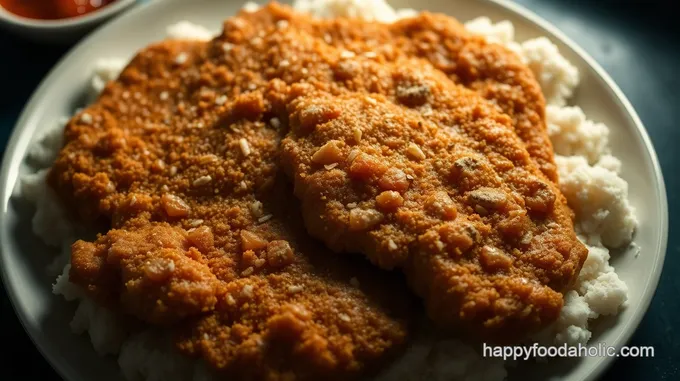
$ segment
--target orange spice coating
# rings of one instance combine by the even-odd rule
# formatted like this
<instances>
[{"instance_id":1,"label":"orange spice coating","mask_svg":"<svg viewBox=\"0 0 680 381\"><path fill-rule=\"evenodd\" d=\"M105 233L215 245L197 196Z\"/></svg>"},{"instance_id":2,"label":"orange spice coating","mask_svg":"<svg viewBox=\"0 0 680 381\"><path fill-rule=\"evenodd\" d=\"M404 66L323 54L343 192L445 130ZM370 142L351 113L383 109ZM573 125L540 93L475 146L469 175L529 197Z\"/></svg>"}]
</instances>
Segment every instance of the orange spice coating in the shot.
<instances>
[{"instance_id":1,"label":"orange spice coating","mask_svg":"<svg viewBox=\"0 0 680 381\"><path fill-rule=\"evenodd\" d=\"M295 112L293 100L308 92L318 94L320 101L341 100L353 108L370 93L385 94L392 100L398 96L424 116L442 111L421 103L423 92L398 89L399 67L430 73L445 88L456 88L427 62L405 58L409 54L398 54L392 59L364 56L361 66L355 67L347 52L329 45L316 33L308 33L311 21L274 4L269 25L260 25L244 13L226 22L224 34L208 44L181 42L164 43L142 51L114 84L108 86L98 102L70 121L65 134L67 143L50 176L50 182L66 202L87 221L101 220L115 229L93 243L80 242L74 245L71 278L99 299L151 323L177 327L179 348L187 353L201 356L228 374L259 379L288 379L351 378L380 363L405 340L408 298L398 283L317 247L304 233L290 188L278 177L279 141L287 132L289 112ZM409 201L400 192L409 179L393 172L378 182L391 188L375 196L382 208L397 209ZM328 113L313 112L301 119L311 126L325 123ZM564 282L581 266L577 256L565 261ZM459 210L435 202L431 205L445 216L457 215ZM379 217L372 213L353 216L359 225ZM509 120L484 101L503 126L510 128ZM357 158L357 174L371 167L369 159ZM449 323L452 309L442 304L437 308ZM550 318L558 303L547 291ZM277 12L289 13L287 25L276 22ZM408 156L419 157L425 153L407 147ZM555 191L556 204L562 212L563 198ZM389 105L397 114L409 112L401 106ZM527 163L529 157L524 150L516 160ZM326 163L324 169L331 172L338 163ZM574 235L569 222L559 226ZM424 288L410 276L417 292ZM537 283L531 283L523 289L531 293ZM362 289L352 288L354 275ZM543 200L539 197L533 206L540 208ZM520 186L530 191L533 181ZM364 139L352 130L352 139ZM329 146L330 157L339 153ZM430 263L419 267L431 270Z\"/></svg>"},{"instance_id":2,"label":"orange spice coating","mask_svg":"<svg viewBox=\"0 0 680 381\"><path fill-rule=\"evenodd\" d=\"M586 257L587 250L577 239L573 230L570 211L558 189L540 173L510 126L508 118L498 113L476 94L440 81L431 81L426 75L412 88L426 88L431 95L431 110L426 113L404 105L396 99L375 94L361 97L355 93L336 95L307 92L289 105L291 133L282 143L282 160L287 171L295 181L296 195L301 199L304 218L309 232L337 251L365 253L378 267L403 269L416 293L423 297L430 316L445 327L465 327L487 339L515 340L546 327L558 318L563 302L561 291L572 285ZM321 112L313 125L305 123L307 114Z\"/></svg>"},{"instance_id":3,"label":"orange spice coating","mask_svg":"<svg viewBox=\"0 0 680 381\"><path fill-rule=\"evenodd\" d=\"M402 283L360 259L338 257L307 237L292 191L278 171L278 148L283 126L272 121L271 107L264 102L265 94L278 94L277 83L263 80L264 66L254 73L248 64L240 64L239 48L227 53L220 43L174 42L159 43L140 52L115 82L108 85L97 102L74 117L65 129L65 144L48 178L62 199L86 222L102 222L112 229L93 242L79 241L72 246L71 281L83 287L92 298L153 325L165 326L175 335L178 348L188 355L199 356L229 378L277 380L352 379L375 369L406 341L411 297ZM252 44L240 49L259 60L269 50ZM230 57L218 65L213 54Z\"/></svg>"},{"instance_id":4,"label":"orange spice coating","mask_svg":"<svg viewBox=\"0 0 680 381\"><path fill-rule=\"evenodd\" d=\"M539 85L531 71L514 52L498 44L487 42L483 37L470 34L461 23L449 16L427 12L389 24L354 19L340 18L328 20L320 20L295 12L288 6L271 3L256 12L250 13L241 12L241 17L255 25L257 29L265 29L272 24L284 20L294 27L305 31L329 44L378 61L393 61L400 57L419 57L425 59L455 82L473 90L500 106L504 113L512 117L515 131L525 144L528 151L543 173L556 184L558 177L545 120L545 100Z\"/></svg>"},{"instance_id":5,"label":"orange spice coating","mask_svg":"<svg viewBox=\"0 0 680 381\"><path fill-rule=\"evenodd\" d=\"M452 83L446 75L425 61L399 53L394 60L383 60L330 45L317 33L309 33L309 18L288 18L286 23L251 23L246 20L254 14L242 13L240 17L225 23L224 41L235 48L244 42L273 46L264 60L270 66L267 75L293 85L268 99L280 120L290 122L291 134L284 142L282 160L302 202L307 230L336 251L362 252L381 268L404 268L416 293L424 297L431 317L448 326L468 326L488 338L516 339L556 321L562 306L561 291L573 284L588 252L573 233L572 214L557 187L544 176L514 131L513 122L500 108L473 92ZM419 114L426 131L404 129ZM279 15L276 4L258 12L287 18L286 7ZM256 69L261 63L256 58L244 62ZM412 193L406 192L418 176L422 176ZM497 199L505 199L499 211L493 209ZM353 204L369 202L358 211ZM395 117L390 129L383 124ZM372 97L378 94L386 96L383 101ZM362 113L371 111L372 120Z\"/></svg>"}]
</instances>

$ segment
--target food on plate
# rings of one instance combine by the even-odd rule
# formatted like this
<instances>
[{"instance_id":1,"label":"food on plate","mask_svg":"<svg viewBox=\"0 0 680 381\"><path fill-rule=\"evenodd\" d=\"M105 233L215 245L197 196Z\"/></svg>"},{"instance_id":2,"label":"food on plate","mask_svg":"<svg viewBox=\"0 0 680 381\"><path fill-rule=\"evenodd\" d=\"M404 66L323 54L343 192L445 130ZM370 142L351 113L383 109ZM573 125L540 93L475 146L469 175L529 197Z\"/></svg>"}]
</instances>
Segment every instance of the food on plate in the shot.
<instances>
[{"instance_id":1,"label":"food on plate","mask_svg":"<svg viewBox=\"0 0 680 381\"><path fill-rule=\"evenodd\" d=\"M234 377L265 379L342 379L370 371L404 344L407 332L410 295L392 275L381 273L358 261L345 261L307 238L290 190L278 174L277 151L282 126L271 123L264 95L278 92L277 84L250 76L249 66L239 64L238 48L222 66L211 59L216 44L175 41L154 45L140 52L117 79L108 85L97 101L72 119L66 127L64 145L48 178L61 198L85 222L110 224L111 230L91 242L80 240L73 245L69 279L97 301L153 325L165 327L175 335L177 347L185 354L201 357L217 370Z\"/></svg>"},{"instance_id":2,"label":"food on plate","mask_svg":"<svg viewBox=\"0 0 680 381\"><path fill-rule=\"evenodd\" d=\"M297 13L287 6L272 3L254 12L242 12L240 17L254 24L255 30L265 30L273 24L285 22L295 28L305 30L314 36L322 38L327 44L383 62L392 61L399 57L420 57L427 60L435 67L454 81L476 91L499 106L506 114L512 117L516 133L524 142L528 151L545 175L553 182L557 182L557 170L554 163L552 147L546 128L545 117L545 101L541 89L530 68L511 50L501 45L489 42L483 38L467 31L463 25L449 16L424 12L389 24L352 18L315 19L303 14Z\"/></svg>"},{"instance_id":3,"label":"food on plate","mask_svg":"<svg viewBox=\"0 0 680 381\"><path fill-rule=\"evenodd\" d=\"M515 340L543 327L544 344L585 343L590 339L589 320L618 313L627 300L627 287L609 263L609 248L629 244L636 224L618 160L609 154L606 126L589 121L577 107L563 106L578 83L578 72L545 37L515 43L512 24L480 18L463 25L446 16L392 9L382 0L297 0L294 11L284 6L247 4L239 15L226 21L219 37L200 25L183 22L167 27L168 41L143 49L118 77L125 60L111 56L96 62L90 91L95 103L72 118L63 134L56 128L29 151L31 161L47 169L22 177L21 195L37 205L32 228L48 245L67 248L53 265L63 270L52 291L79 304L70 328L77 333L88 332L97 354L115 354L124 376L129 380L286 379L353 379L375 374L379 380L504 379L503 360L478 356L478 339ZM326 248L364 253L379 267L405 269L412 290L396 271L382 272L359 255L340 255ZM426 300L425 309L411 299L413 290ZM102 233L91 239L81 223ZM576 238L565 198L575 213ZM555 161L548 135L559 154ZM544 97L549 104L546 129ZM424 311L441 324L431 324Z\"/></svg>"}]
</instances>

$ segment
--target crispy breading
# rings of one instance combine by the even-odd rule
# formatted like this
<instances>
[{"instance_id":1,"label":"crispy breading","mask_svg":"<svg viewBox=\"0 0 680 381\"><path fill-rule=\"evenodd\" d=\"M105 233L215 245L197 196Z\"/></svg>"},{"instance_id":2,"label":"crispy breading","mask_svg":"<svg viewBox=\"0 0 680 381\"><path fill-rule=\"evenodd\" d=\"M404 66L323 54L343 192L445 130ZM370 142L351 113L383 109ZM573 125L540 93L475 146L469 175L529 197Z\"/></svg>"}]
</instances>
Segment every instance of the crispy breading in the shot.
<instances>
[{"instance_id":1,"label":"crispy breading","mask_svg":"<svg viewBox=\"0 0 680 381\"><path fill-rule=\"evenodd\" d=\"M275 4L254 14L244 13L225 24L224 43L236 50L243 44L270 44L271 39L279 40L264 59L271 67L266 75L286 83L277 93L264 97L280 120L290 122L293 134L284 142L282 158L302 203L308 231L336 251L361 252L382 268L404 268L415 290L426 300L431 317L448 326L469 326L487 337L517 338L555 322L562 305L561 291L573 284L588 251L577 239L573 230L572 214L557 187L543 174L515 132L514 120L481 96L453 83L448 76L424 60L397 53L393 60L377 59L373 55L355 54L329 43L317 32L310 33L309 25L319 22L300 16L287 17L284 24ZM360 113L379 104L376 95L383 95L392 107L381 108L380 119L384 121L412 109L431 127L428 134L409 136L398 121L394 131L375 127ZM384 214L375 208L351 212L356 203L372 201L404 212L403 221L382 231ZM404 191L424 170L433 182L422 190L439 191L426 201L419 193L412 204L404 196ZM510 212L498 214L483 205L473 206L466 197L483 200L497 193L513 202ZM446 219L448 212L476 222L480 235L461 234ZM479 260L489 257L506 264L505 270L481 268ZM470 258L450 258L443 264L438 262L446 252L467 251ZM319 132L317 128L343 115L348 118L331 128L332 132ZM449 198L455 210L446 209L440 215L422 210L440 207ZM349 160L354 166L352 177L336 175ZM442 158L430 156L426 143L450 154ZM421 168L408 173L399 166L420 161ZM267 23L247 21L258 15L273 18ZM297 98L306 99L310 107L290 110L298 104ZM257 69L260 60L248 57L243 63ZM368 156L347 148L368 145ZM372 144L364 128L378 135ZM442 243L434 233L445 235L450 242ZM421 251L408 248L418 242L424 247ZM433 216L420 222L413 214ZM462 201L473 210L460 210ZM375 184L380 187L380 194L373 194ZM441 233L433 228L443 223ZM441 179L434 181L436 168ZM460 146L456 157L449 156ZM333 132L343 139L332 139ZM314 103L317 98L328 102Z\"/></svg>"},{"instance_id":2,"label":"crispy breading","mask_svg":"<svg viewBox=\"0 0 680 381\"><path fill-rule=\"evenodd\" d=\"M65 129L65 143L48 179L63 200L87 223L101 222L112 229L93 242L79 241L73 245L70 279L99 301L153 325L164 326L176 335L177 347L186 354L202 357L217 370L240 379L300 380L350 379L373 370L406 342L410 295L397 276L378 271L364 260L337 256L307 237L297 203L278 170L278 149L284 126L272 121L271 107L264 102L266 94L278 94L279 83L263 79L267 66L254 67L241 61L241 52L259 61L270 49L256 43L226 53L220 43L163 42L140 51L116 82L109 84L97 102L73 118ZM230 57L220 63L212 54Z\"/></svg>"},{"instance_id":3,"label":"crispy breading","mask_svg":"<svg viewBox=\"0 0 680 381\"><path fill-rule=\"evenodd\" d=\"M168 326L177 334L177 346L187 354L200 356L225 374L248 379L351 379L385 362L406 340L410 294L392 276L318 246L305 231L292 188L279 174L280 155L295 184L309 232L337 251L361 251L382 268L404 268L413 288L426 300L431 317L448 326L468 325L490 336L518 336L555 320L562 303L559 291L573 280L583 261L586 249L576 241L564 198L536 166L517 134L519 125L499 107L450 80L456 76L442 72L414 52L383 44L395 54L357 54L347 50L350 42L370 48L371 41L349 37L336 46L319 32L334 25L293 14L289 9L274 4L255 14L242 13L224 23L224 33L209 43L167 42L143 50L94 104L71 120L65 131L65 145L48 179L61 197L83 220L112 228L94 242L79 241L73 248L71 279L100 301L152 324ZM392 120L417 125L412 134L383 125ZM293 130L281 152L280 142L291 126ZM338 172L353 173L352 177L335 177ZM347 150L353 144L367 152Z\"/></svg>"},{"instance_id":4,"label":"crispy breading","mask_svg":"<svg viewBox=\"0 0 680 381\"><path fill-rule=\"evenodd\" d=\"M276 3L271 3L256 12L241 12L240 17L257 30L265 30L273 25L281 27L285 25L304 30L328 44L358 55L364 55L379 62L392 61L401 57L419 57L427 60L436 68L444 73L454 82L474 90L500 107L504 112L512 117L515 131L524 142L532 158L547 177L556 183L558 178L545 118L545 100L540 87L532 72L515 53L503 46L488 42L482 37L470 34L461 23L448 15L426 12L389 24L347 18L317 19L293 11L290 7Z\"/></svg>"},{"instance_id":5,"label":"crispy breading","mask_svg":"<svg viewBox=\"0 0 680 381\"><path fill-rule=\"evenodd\" d=\"M351 93L335 95L307 92L289 105L290 135L282 142L284 167L295 181L296 194L302 201L303 215L309 232L336 251L365 253L378 267L403 269L416 293L424 298L429 314L434 320L447 327L465 327L489 339L510 340L521 338L554 322L559 315L563 302L561 291L572 285L588 252L577 239L573 230L570 211L558 189L542 175L511 128L509 121L475 93L420 77L421 81L403 92L410 95L428 90L432 110L427 113L404 105L398 98ZM441 125L456 126L445 130Z\"/></svg>"},{"instance_id":6,"label":"crispy breading","mask_svg":"<svg viewBox=\"0 0 680 381\"><path fill-rule=\"evenodd\" d=\"M445 75L427 63L398 53L393 60L381 60L335 48L303 26L312 21L290 19L284 30L277 33L295 44L296 55L274 57L272 74L290 83L300 82L300 71L308 70L304 83L292 85L288 99L271 101L276 111L287 104L289 113L280 119L290 121L293 133L284 141L283 160L301 201L308 231L336 251L362 252L381 268L404 268L417 292L426 299L431 317L447 325L468 325L488 337L520 337L554 322L562 306L561 291L572 285L588 252L573 233L572 214L556 186L544 176L515 132L513 120L484 98L449 81ZM241 28L227 24L225 36L230 44L243 38ZM269 38L261 28L257 38ZM403 118L419 127L410 129ZM493 210L498 200L500 211Z\"/></svg>"}]
</instances>

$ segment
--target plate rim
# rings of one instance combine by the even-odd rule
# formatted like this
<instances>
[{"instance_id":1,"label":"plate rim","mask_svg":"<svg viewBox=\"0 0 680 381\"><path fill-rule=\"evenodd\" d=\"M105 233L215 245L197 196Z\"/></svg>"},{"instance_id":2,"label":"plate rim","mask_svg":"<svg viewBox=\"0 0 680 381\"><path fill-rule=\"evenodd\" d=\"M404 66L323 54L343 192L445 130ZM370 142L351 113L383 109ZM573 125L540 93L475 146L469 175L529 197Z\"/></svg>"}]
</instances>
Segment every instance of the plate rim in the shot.
<instances>
[{"instance_id":1,"label":"plate rim","mask_svg":"<svg viewBox=\"0 0 680 381\"><path fill-rule=\"evenodd\" d=\"M597 78L605 84L606 89L624 111L635 126L635 132L647 151L657 184L655 188L660 212L656 217L661 228L657 236L654 265L650 279L642 293L642 302L637 305L632 317L627 321L615 343L618 348L628 343L648 311L659 283L667 251L668 233L669 227L667 194L663 175L657 154L647 131L639 116L626 96L609 74L582 48L555 26L524 6L505 0L477 0L490 6L500 8L528 21L544 31L552 40L556 39L570 49L593 70ZM21 126L30 125L41 94L58 79L58 74L82 47L90 44L109 29L114 28L123 20L154 7L161 6L162 2L147 2L136 6L110 22L100 26L72 47L50 70L40 82L23 108L5 148L0 173L0 238L0 242L6 242L8 231L6 217L10 198L16 186L8 187L8 179L18 177L19 167L13 168L13 159L17 159L17 147L21 142L32 139L32 135L23 133ZM27 325L27 311L18 308L18 293L14 284L7 281L8 277L5 257L7 254L4 245L0 245L0 277L13 310L25 332L35 347L58 375L66 380L74 380L74 369L66 364L60 364L53 354L47 352L44 347L37 342L37 327ZM602 357L585 379L589 381L599 378L611 365L616 357Z\"/></svg>"}]
</instances>

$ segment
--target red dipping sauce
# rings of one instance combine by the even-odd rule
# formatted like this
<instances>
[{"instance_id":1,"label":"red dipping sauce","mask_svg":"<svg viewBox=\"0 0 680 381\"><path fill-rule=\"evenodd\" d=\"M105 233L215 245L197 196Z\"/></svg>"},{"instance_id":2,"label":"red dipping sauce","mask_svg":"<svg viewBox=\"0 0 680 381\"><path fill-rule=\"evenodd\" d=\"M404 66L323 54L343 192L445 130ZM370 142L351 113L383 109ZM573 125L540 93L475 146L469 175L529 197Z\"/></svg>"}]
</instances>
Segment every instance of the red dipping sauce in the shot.
<instances>
[{"instance_id":1,"label":"red dipping sauce","mask_svg":"<svg viewBox=\"0 0 680 381\"><path fill-rule=\"evenodd\" d=\"M70 18L81 16L98 10L107 5L117 0L0 0L0 6L9 12L25 18L48 20L52 20Z\"/></svg>"}]
</instances>

